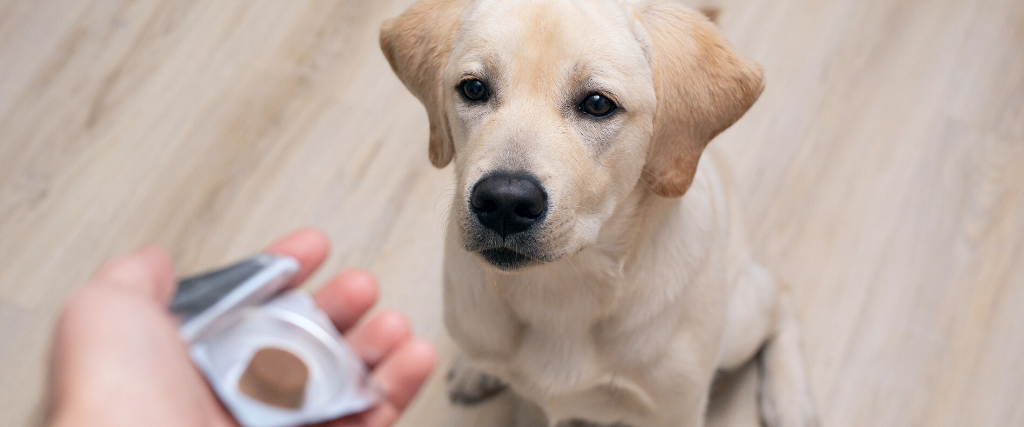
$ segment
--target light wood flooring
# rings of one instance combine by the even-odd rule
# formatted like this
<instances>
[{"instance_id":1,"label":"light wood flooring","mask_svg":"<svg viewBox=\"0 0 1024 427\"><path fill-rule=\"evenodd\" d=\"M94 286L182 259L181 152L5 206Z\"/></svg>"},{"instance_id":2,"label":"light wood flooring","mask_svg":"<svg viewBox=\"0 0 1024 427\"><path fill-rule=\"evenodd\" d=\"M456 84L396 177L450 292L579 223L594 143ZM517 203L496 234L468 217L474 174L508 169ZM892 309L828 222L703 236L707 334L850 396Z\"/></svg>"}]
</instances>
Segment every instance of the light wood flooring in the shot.
<instances>
[{"instance_id":1,"label":"light wood flooring","mask_svg":"<svg viewBox=\"0 0 1024 427\"><path fill-rule=\"evenodd\" d=\"M171 251L184 274L243 257L297 226L316 225L331 235L336 248L313 286L337 269L359 266L375 271L383 285L382 305L408 312L418 333L436 339L449 352L440 321L441 227L450 195L451 170L435 170L426 159L426 114L391 72L376 44L380 22L401 12L412 0L254 1L0 0L0 426L23 426L38 420L50 328L62 299L78 288L103 260L155 241ZM825 426L1024 426L1024 2L1017 0L718 0L707 3L721 8L720 26L739 50L765 66L767 89L752 111L717 140L735 165L755 252L796 294L810 376ZM711 409L713 425L754 426L752 370L726 380ZM400 425L435 426L444 404L443 386L437 376Z\"/></svg>"}]
</instances>

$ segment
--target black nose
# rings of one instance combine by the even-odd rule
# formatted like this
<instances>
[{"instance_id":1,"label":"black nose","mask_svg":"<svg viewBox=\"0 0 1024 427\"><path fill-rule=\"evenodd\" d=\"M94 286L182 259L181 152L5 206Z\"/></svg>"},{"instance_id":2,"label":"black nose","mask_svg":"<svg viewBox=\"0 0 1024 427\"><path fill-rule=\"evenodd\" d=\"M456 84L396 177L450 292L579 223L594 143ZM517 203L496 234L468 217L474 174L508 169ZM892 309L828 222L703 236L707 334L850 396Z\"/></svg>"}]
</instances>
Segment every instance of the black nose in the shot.
<instances>
[{"instance_id":1,"label":"black nose","mask_svg":"<svg viewBox=\"0 0 1024 427\"><path fill-rule=\"evenodd\" d=\"M470 207L482 225L496 232L503 237L524 231L535 223L540 222L547 209L547 196L534 177L521 173L499 173L488 176L477 183L471 192Z\"/></svg>"}]
</instances>

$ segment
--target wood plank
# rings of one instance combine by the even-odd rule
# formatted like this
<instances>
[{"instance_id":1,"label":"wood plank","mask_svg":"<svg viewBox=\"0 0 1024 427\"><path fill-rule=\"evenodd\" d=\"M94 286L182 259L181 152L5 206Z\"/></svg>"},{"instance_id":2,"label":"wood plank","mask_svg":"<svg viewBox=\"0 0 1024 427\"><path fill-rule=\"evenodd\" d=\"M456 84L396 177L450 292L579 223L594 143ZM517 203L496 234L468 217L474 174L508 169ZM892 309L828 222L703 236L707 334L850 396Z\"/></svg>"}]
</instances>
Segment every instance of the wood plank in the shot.
<instances>
[{"instance_id":1,"label":"wood plank","mask_svg":"<svg viewBox=\"0 0 1024 427\"><path fill-rule=\"evenodd\" d=\"M296 226L315 225L330 234L336 249L309 287L314 288L338 268L363 267L380 276L383 305L409 312L417 332L437 340L450 355L440 315L441 230L451 195L452 170L433 170L426 158L427 122L421 106L394 77L376 44L380 22L403 11L412 1L160 1L0 0L0 425L26 425L38 421L49 332L59 305L107 258L155 241L170 250L183 274L242 257ZM752 111L715 141L734 164L755 252L795 293L804 329L806 359L825 426L991 426L1024 425L1024 340L1024 325L1017 314L1024 306L1024 107L1024 3L1013 0L788 0L769 2L706 1L721 8L720 26L741 52L765 65L767 89ZM749 367L724 381L711 410L711 425L754 425L755 374ZM434 426L444 408L443 365L400 426Z\"/></svg>"}]
</instances>

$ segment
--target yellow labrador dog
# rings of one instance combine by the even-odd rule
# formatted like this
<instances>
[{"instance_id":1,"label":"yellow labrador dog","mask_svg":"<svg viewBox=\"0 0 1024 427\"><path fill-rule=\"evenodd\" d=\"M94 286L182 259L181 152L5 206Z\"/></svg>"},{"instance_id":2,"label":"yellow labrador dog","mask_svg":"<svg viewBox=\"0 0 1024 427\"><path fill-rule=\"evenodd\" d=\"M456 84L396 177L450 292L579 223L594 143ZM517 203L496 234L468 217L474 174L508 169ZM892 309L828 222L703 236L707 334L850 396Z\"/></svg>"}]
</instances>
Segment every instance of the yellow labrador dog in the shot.
<instances>
[{"instance_id":1,"label":"yellow labrador dog","mask_svg":"<svg viewBox=\"0 0 1024 427\"><path fill-rule=\"evenodd\" d=\"M449 395L456 404L471 405L508 390L541 410L550 425L702 426L714 375L759 355L762 371L761 412L768 426L809 426L817 423L799 351L798 327L787 299L765 268L751 259L725 169L713 156L701 156L710 140L740 118L762 93L762 69L739 54L702 14L668 0L422 0L381 28L381 46L396 74L426 107L430 123L429 158L437 168L454 162L457 181L446 242L445 324L464 354L450 375Z\"/></svg>"}]
</instances>

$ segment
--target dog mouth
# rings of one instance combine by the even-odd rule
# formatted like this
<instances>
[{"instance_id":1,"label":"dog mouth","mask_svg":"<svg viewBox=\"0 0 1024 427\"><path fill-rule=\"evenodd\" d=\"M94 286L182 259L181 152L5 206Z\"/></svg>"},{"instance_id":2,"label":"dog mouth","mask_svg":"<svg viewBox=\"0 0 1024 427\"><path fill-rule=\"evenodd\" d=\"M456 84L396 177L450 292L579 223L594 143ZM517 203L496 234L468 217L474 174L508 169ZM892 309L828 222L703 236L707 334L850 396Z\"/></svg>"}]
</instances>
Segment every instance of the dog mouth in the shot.
<instances>
[{"instance_id":1,"label":"dog mouth","mask_svg":"<svg viewBox=\"0 0 1024 427\"><path fill-rule=\"evenodd\" d=\"M535 259L529 256L504 247L484 249L477 252L489 263L502 271L512 271L526 266L532 263Z\"/></svg>"}]
</instances>

